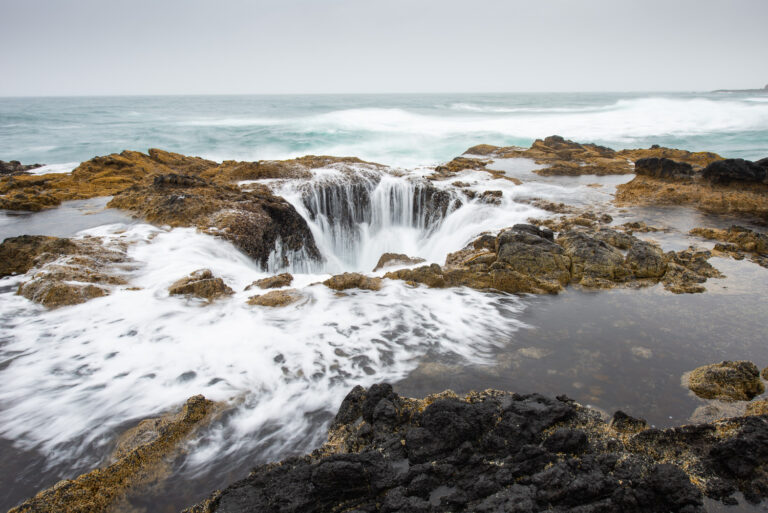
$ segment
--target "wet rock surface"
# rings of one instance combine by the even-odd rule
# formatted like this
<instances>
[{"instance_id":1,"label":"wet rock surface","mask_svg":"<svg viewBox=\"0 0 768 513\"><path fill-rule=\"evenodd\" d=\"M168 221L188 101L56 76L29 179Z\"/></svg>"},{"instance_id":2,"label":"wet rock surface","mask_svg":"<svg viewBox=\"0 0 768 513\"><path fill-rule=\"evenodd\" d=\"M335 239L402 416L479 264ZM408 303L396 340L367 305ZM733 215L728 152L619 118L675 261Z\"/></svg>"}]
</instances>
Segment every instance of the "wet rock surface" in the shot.
<instances>
[{"instance_id":1,"label":"wet rock surface","mask_svg":"<svg viewBox=\"0 0 768 513\"><path fill-rule=\"evenodd\" d=\"M712 256L710 252L693 249L665 253L657 246L626 233L604 228L593 231L600 225L595 221L590 221L590 225L581 230L570 229L570 225L558 227L566 229L555 238L552 230L529 224L518 224L495 235L483 235L465 248L447 256L445 267L434 264L411 269L404 269L387 273L384 278L403 280L415 284L419 283L432 287L466 286L479 289L492 289L512 293L557 293L570 283L589 288L610 288L618 286L646 286L661 282L667 290L676 293L702 292L707 279L722 275L706 261Z\"/></svg>"},{"instance_id":2,"label":"wet rock surface","mask_svg":"<svg viewBox=\"0 0 768 513\"><path fill-rule=\"evenodd\" d=\"M646 149L640 149L616 151L610 148L593 144L582 144L555 135L542 139L537 139L528 149L516 147L494 147L486 145L471 148L465 153L500 158L527 158L535 160L537 164L547 166L534 172L541 175L562 175L575 176L591 174L600 175L630 174L636 171L631 161L645 158L670 159L692 165L699 169L722 158L715 154L704 152L691 153L687 151L656 146Z\"/></svg>"},{"instance_id":3,"label":"wet rock surface","mask_svg":"<svg viewBox=\"0 0 768 513\"><path fill-rule=\"evenodd\" d=\"M748 255L753 262L764 267L768 267L768 235L740 226L734 225L727 229L705 228L694 228L688 233L707 239L720 241L726 244L715 244L714 251L719 254L723 254L738 259L742 259Z\"/></svg>"},{"instance_id":4,"label":"wet rock surface","mask_svg":"<svg viewBox=\"0 0 768 513\"><path fill-rule=\"evenodd\" d=\"M291 204L282 198L274 195L264 187L246 192L232 186L218 185L195 176L171 174L154 176L151 185L135 185L116 195L107 206L127 210L153 223L174 226L191 226L228 240L266 268L287 266L295 254L300 254L311 260L320 260L320 255L308 225Z\"/></svg>"},{"instance_id":5,"label":"wet rock surface","mask_svg":"<svg viewBox=\"0 0 768 513\"><path fill-rule=\"evenodd\" d=\"M761 394L766 390L760 378L759 368L754 363L747 361L724 361L720 363L699 367L692 371L688 377L688 387L698 396L705 399L716 399L726 401L748 401Z\"/></svg>"},{"instance_id":6,"label":"wet rock surface","mask_svg":"<svg viewBox=\"0 0 768 513\"><path fill-rule=\"evenodd\" d=\"M0 159L0 176L8 176L25 174L29 171L37 168L42 167L42 164L33 164L25 165L18 161L12 160L7 162Z\"/></svg>"},{"instance_id":7,"label":"wet rock surface","mask_svg":"<svg viewBox=\"0 0 768 513\"><path fill-rule=\"evenodd\" d=\"M301 292L296 289L286 289L273 291L260 295L250 297L247 302L250 305L272 307L284 307L302 300L306 297Z\"/></svg>"},{"instance_id":8,"label":"wet rock surface","mask_svg":"<svg viewBox=\"0 0 768 513\"><path fill-rule=\"evenodd\" d=\"M366 276L360 273L345 273L333 276L322 283L333 290L341 291L354 288L376 291L381 289L381 278L371 277Z\"/></svg>"},{"instance_id":9,"label":"wet rock surface","mask_svg":"<svg viewBox=\"0 0 768 513\"><path fill-rule=\"evenodd\" d=\"M768 217L768 171L764 165L740 159L715 160L702 169L692 168L690 173L685 163L675 160L664 159L654 164L646 159L637 163L637 175L631 182L617 186L616 201L617 205L690 205L707 212L749 215L764 219Z\"/></svg>"},{"instance_id":10,"label":"wet rock surface","mask_svg":"<svg viewBox=\"0 0 768 513\"><path fill-rule=\"evenodd\" d=\"M293 276L289 273L282 273L277 275L258 280L246 287L246 291L256 287L263 289L280 288L288 286L293 282Z\"/></svg>"},{"instance_id":11,"label":"wet rock surface","mask_svg":"<svg viewBox=\"0 0 768 513\"><path fill-rule=\"evenodd\" d=\"M404 265L414 265L426 261L422 258L416 257L409 257L408 255L395 253L384 253L380 258L373 270L373 273L381 269L388 267Z\"/></svg>"},{"instance_id":12,"label":"wet rock surface","mask_svg":"<svg viewBox=\"0 0 768 513\"><path fill-rule=\"evenodd\" d=\"M177 451L180 445L192 435L196 429L210 419L215 410L215 403L200 395L189 398L178 412L158 418L144 420L121 437L113 457L114 462L105 467L95 469L72 480L64 480L36 495L12 510L8 513L57 513L61 512L86 513L113 511L130 490L164 478L169 471L166 459Z\"/></svg>"},{"instance_id":13,"label":"wet rock surface","mask_svg":"<svg viewBox=\"0 0 768 513\"><path fill-rule=\"evenodd\" d=\"M0 246L0 276L24 273L29 275L18 285L17 294L48 307L57 307L82 303L94 298L108 295L114 286L126 284L125 274L132 269L124 244L113 242L107 245L103 239L96 237L88 237L73 239L27 235L5 239Z\"/></svg>"},{"instance_id":14,"label":"wet rock surface","mask_svg":"<svg viewBox=\"0 0 768 513\"><path fill-rule=\"evenodd\" d=\"M234 294L234 291L224 283L223 279L214 276L211 270L207 269L200 269L192 273L188 276L180 279L175 282L169 287L168 291L170 295L180 295L199 298L211 302L218 298Z\"/></svg>"},{"instance_id":15,"label":"wet rock surface","mask_svg":"<svg viewBox=\"0 0 768 513\"><path fill-rule=\"evenodd\" d=\"M330 427L327 443L311 454L257 467L249 475L186 511L192 513L262 511L342 511L379 512L432 511L515 512L557 511L704 512L703 496L735 504L734 494L740 490L749 501L757 502L768 494L768 476L763 469L768 461L768 420L764 415L729 419L713 423L666 429L648 429L643 421L618 412L609 425L598 414L564 397L554 399L536 394L521 395L491 390L460 397L448 391L419 400L400 397L385 383L368 388L356 387L347 395Z\"/></svg>"}]
</instances>

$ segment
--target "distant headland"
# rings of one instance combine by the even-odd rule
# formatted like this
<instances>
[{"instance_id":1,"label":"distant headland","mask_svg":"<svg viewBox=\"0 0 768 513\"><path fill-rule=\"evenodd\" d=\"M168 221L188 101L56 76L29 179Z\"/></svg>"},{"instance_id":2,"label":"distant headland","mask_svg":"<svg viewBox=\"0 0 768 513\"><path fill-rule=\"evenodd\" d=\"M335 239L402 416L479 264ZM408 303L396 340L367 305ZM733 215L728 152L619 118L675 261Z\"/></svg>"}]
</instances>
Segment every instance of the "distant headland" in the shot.
<instances>
[{"instance_id":1,"label":"distant headland","mask_svg":"<svg viewBox=\"0 0 768 513\"><path fill-rule=\"evenodd\" d=\"M764 93L768 94L768 83L764 88L760 89L721 89L712 91L716 93L727 92L737 92L760 93Z\"/></svg>"}]
</instances>

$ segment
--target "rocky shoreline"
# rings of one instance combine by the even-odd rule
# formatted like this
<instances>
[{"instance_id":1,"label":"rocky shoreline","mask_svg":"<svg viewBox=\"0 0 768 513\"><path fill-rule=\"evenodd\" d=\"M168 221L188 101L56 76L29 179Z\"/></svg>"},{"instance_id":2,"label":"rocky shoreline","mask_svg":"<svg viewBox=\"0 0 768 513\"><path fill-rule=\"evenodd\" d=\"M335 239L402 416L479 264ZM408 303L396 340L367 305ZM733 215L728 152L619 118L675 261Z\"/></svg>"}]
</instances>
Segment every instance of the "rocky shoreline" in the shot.
<instances>
[{"instance_id":1,"label":"rocky shoreline","mask_svg":"<svg viewBox=\"0 0 768 513\"><path fill-rule=\"evenodd\" d=\"M448 391L421 399L401 398L387 383L350 391L331 425L327 443L310 454L256 467L250 475L187 510L191 513L253 511L641 511L704 511L704 497L735 505L737 492L756 504L768 495L768 408L763 400L746 403L744 416L660 430L619 411L610 420L569 398L488 390L461 396ZM619 151L551 136L525 148L479 145L413 181L421 210L407 213L427 230L467 201L503 208L503 190L476 191L458 178L471 169L516 187L525 182L494 169L500 159L530 159L541 167L532 172L541 176L636 175L616 188L615 206L626 209L644 205L682 205L713 213L739 216L754 228L698 226L685 233L686 240L715 241L715 246L665 250L653 234L664 229L637 222L618 224L604 208L529 200L546 215L478 235L463 248L455 248L442 263L427 263L418 255L384 253L370 272L343 272L306 286L328 287L337 298L357 290L377 293L394 279L415 287L466 287L496 294L558 294L568 287L589 290L658 287L675 294L704 293L710 281L724 276L709 259L727 257L768 267L768 236L755 227L768 221L768 158L752 162L706 153L657 147ZM309 297L285 270L295 260L321 264L323 256L302 210L279 195L274 183L312 180L318 169L331 169L345 178L343 186L308 185L301 200L310 214L341 226L359 224L367 213L336 208L328 198L340 198L353 207L371 204L364 180L382 180L378 173L398 177L398 170L348 157L309 156L285 161L217 162L152 149L146 154L128 151L85 161L70 174L26 175L32 167L13 162L0 175L0 209L41 212L73 199L112 196L108 204L156 226L193 228L231 243L258 266L275 274L249 284L248 307L270 309L302 304ZM0 277L18 276L17 294L49 308L73 305L132 288L129 243L98 237L55 238L29 234L5 239L0 245ZM109 511L129 492L163 476L163 463L224 407L196 395L178 412L143 422L129 433L109 465L43 491L11 511ZM708 400L748 402L765 391L756 366L747 362L725 362L693 370L687 378L692 392ZM166 293L195 300L203 308L237 293L214 269L203 268L174 278Z\"/></svg>"}]
</instances>

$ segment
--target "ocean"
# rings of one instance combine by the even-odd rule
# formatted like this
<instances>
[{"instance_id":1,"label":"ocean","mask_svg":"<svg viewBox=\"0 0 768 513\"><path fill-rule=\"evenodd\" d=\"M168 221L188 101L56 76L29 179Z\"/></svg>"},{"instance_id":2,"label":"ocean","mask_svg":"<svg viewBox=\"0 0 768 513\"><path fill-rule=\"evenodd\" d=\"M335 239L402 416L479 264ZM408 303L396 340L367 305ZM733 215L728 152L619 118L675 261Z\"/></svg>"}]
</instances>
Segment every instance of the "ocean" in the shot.
<instances>
[{"instance_id":1,"label":"ocean","mask_svg":"<svg viewBox=\"0 0 768 513\"><path fill-rule=\"evenodd\" d=\"M728 157L753 159L768 156L768 95L746 93L643 93L387 95L229 96L78 97L70 98L0 98L0 159L56 165L59 170L96 156L129 149L143 151L152 147L219 160L281 159L310 154L352 156L393 166L433 165L451 159L476 143L528 146L534 139L556 134L581 142L592 142L618 149L661 145L700 151L714 151Z\"/></svg>"},{"instance_id":2,"label":"ocean","mask_svg":"<svg viewBox=\"0 0 768 513\"><path fill-rule=\"evenodd\" d=\"M620 149L661 145L749 159L768 157L768 95L749 93L368 95L33 98L0 98L0 159L47 164L34 172L69 171L86 159L128 149L157 148L217 160L284 159L309 154L352 156L394 167L394 173L359 166L357 174L369 173L367 211L351 226L335 224L323 204L344 213L358 208L344 192L350 177L331 168L316 172L312 179L271 184L307 221L324 260L312 267L298 257L286 268L260 266L228 242L192 229L151 226L106 206L105 198L69 202L41 213L0 212L0 238L30 233L72 237L102 236L107 244L126 244L131 262L130 285L83 304L48 310L14 293L24 276L0 278L0 430L0 509L12 506L35 492L107 462L117 435L143 418L167 412L197 393L228 405L227 411L194 438L172 464L173 478L156 490L131 499L136 507L177 510L245 475L253 465L308 451L324 441L325 429L344 396L353 386L388 381L401 393L419 396L451 388L459 392L488 388L567 395L609 413L621 409L661 426L685 423L702 403L680 385L680 375L700 365L733 358L768 363L764 334L768 277L758 265L721 258L711 260L728 278L707 282L708 293L678 297L659 288L589 292L570 289L559 296L508 295L462 288L431 289L386 279L380 291L351 290L342 295L316 283L344 270L371 273L382 252L397 252L439 263L479 235L550 214L530 204L535 198L610 211L615 223L643 219L671 230L649 235L669 251L696 242L686 235L693 226L728 226L733 220L705 215L690 209L619 209L610 204L615 187L633 176L542 177L532 173L538 165L526 159L498 161L495 168L522 180L522 186L471 170L461 176L475 192L503 191L498 205L467 199L436 221L426 222L417 189L432 168L479 143L528 146L536 139L555 134ZM292 272L305 300L283 309L247 306L249 283L281 271ZM169 284L200 268L209 268L236 292L210 305L168 295ZM434 183L457 195L449 183Z\"/></svg>"}]
</instances>

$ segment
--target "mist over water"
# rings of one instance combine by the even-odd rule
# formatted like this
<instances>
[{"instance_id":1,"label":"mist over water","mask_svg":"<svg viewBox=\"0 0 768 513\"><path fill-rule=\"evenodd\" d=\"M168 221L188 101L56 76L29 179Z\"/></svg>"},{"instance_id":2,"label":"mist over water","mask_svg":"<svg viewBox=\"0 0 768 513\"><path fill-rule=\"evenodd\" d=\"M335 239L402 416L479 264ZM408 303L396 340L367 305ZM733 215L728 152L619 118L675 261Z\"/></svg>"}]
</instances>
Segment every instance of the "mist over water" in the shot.
<instances>
[{"instance_id":1,"label":"mist over water","mask_svg":"<svg viewBox=\"0 0 768 513\"><path fill-rule=\"evenodd\" d=\"M593 142L618 149L656 144L687 149L714 151L730 157L760 158L768 153L768 106L764 97L751 93L660 93L389 95L228 96L53 98L0 98L0 159L63 166L126 149L144 150L153 147L220 160L280 159L310 154L348 155L395 166L432 165L452 158L473 144L528 145L536 138L557 134L582 142Z\"/></svg>"}]
</instances>

